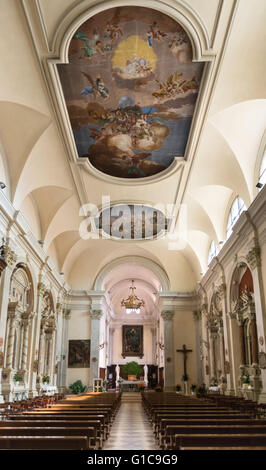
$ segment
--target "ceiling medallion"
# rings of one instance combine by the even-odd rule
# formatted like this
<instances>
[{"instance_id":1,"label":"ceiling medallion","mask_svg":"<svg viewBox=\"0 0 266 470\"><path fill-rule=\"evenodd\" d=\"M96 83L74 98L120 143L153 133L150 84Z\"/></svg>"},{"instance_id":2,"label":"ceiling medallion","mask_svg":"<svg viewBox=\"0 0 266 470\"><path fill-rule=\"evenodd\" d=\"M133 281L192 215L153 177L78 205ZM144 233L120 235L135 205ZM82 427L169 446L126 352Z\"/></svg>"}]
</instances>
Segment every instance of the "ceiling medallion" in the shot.
<instances>
[{"instance_id":1,"label":"ceiling medallion","mask_svg":"<svg viewBox=\"0 0 266 470\"><path fill-rule=\"evenodd\" d=\"M134 290L136 290L136 288L134 285L134 280L132 280L132 284L130 288L131 292L131 293L127 299L123 299L121 302L121 306L124 307L127 314L134 313L140 314L141 308L142 307L144 307L145 303L145 302L134 294Z\"/></svg>"},{"instance_id":2,"label":"ceiling medallion","mask_svg":"<svg viewBox=\"0 0 266 470\"><path fill-rule=\"evenodd\" d=\"M69 47L69 63L57 65L78 156L80 161L86 160L99 171L113 177L132 179L142 179L151 177L168 169L177 157L184 157L204 66L202 62L193 62L191 42L185 30L174 20L161 12L144 7L122 6L107 10L94 16L82 24L74 34Z\"/></svg>"}]
</instances>

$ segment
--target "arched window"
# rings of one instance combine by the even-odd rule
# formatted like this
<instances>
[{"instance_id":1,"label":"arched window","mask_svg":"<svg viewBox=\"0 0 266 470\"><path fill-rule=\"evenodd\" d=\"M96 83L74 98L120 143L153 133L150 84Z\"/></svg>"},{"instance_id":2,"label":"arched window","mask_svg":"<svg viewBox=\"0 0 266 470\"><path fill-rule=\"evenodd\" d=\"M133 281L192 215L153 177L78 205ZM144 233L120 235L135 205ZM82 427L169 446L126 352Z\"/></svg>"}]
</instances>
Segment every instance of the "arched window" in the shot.
<instances>
[{"instance_id":1,"label":"arched window","mask_svg":"<svg viewBox=\"0 0 266 470\"><path fill-rule=\"evenodd\" d=\"M231 208L228 219L227 228L227 239L229 238L233 231L233 227L239 218L242 213L242 212L246 210L246 207L244 201L238 196L234 201L231 207Z\"/></svg>"},{"instance_id":2,"label":"arched window","mask_svg":"<svg viewBox=\"0 0 266 470\"><path fill-rule=\"evenodd\" d=\"M265 152L263 157L260 169L259 178L257 185L258 189L259 187L259 191L261 190L266 183L266 152Z\"/></svg>"},{"instance_id":3,"label":"arched window","mask_svg":"<svg viewBox=\"0 0 266 470\"><path fill-rule=\"evenodd\" d=\"M218 254L218 250L216 245L214 241L213 240L210 246L208 257L208 265L209 265L214 257Z\"/></svg>"}]
</instances>

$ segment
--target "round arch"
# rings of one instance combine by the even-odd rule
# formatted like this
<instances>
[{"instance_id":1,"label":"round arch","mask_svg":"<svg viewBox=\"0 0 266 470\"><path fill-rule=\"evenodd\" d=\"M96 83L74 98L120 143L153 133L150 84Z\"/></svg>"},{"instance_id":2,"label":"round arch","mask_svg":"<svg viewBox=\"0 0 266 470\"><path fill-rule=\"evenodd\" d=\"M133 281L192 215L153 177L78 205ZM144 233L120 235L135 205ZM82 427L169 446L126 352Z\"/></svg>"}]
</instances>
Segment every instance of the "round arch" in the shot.
<instances>
[{"instance_id":1,"label":"round arch","mask_svg":"<svg viewBox=\"0 0 266 470\"><path fill-rule=\"evenodd\" d=\"M154 273L159 280L163 291L169 291L170 287L170 282L168 276L164 270L158 264L151 260L147 258L136 256L125 256L127 257L118 258L109 263L103 268L100 270L96 276L93 286L96 291L104 291L104 282L107 275L115 268L122 265L128 264L132 264L144 267L148 269Z\"/></svg>"},{"instance_id":2,"label":"round arch","mask_svg":"<svg viewBox=\"0 0 266 470\"><path fill-rule=\"evenodd\" d=\"M180 23L187 33L191 41L194 61L210 61L214 60L215 56L210 46L210 42L206 28L203 22L193 9L178 0L176 0L175 5L169 0L164 1L160 0L150 0L148 5L144 7L159 11L174 19L176 22ZM128 6L128 2L121 0L109 0L85 9L81 14L79 8L72 9L71 15L67 15L58 27L52 42L53 53L58 55L61 63L68 63L68 53L70 42L76 30L86 21L97 14L109 9L117 7ZM144 6L137 0L133 0L129 6Z\"/></svg>"}]
</instances>

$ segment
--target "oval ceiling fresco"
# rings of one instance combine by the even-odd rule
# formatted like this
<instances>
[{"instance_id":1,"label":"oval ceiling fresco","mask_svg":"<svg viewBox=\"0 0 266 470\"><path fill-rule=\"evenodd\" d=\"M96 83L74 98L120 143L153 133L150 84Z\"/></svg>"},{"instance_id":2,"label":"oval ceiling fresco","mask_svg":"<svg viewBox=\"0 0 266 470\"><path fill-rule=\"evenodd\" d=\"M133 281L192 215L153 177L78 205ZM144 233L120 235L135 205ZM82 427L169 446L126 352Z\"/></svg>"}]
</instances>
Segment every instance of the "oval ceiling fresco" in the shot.
<instances>
[{"instance_id":1,"label":"oval ceiling fresco","mask_svg":"<svg viewBox=\"0 0 266 470\"><path fill-rule=\"evenodd\" d=\"M107 236L111 236L118 239L132 240L151 239L163 234L169 229L170 219L167 219L163 212L155 208L148 206L137 204L118 204L102 210L99 217L95 219L95 226L97 230L102 230Z\"/></svg>"},{"instance_id":2,"label":"oval ceiling fresco","mask_svg":"<svg viewBox=\"0 0 266 470\"><path fill-rule=\"evenodd\" d=\"M69 50L69 64L61 64L57 66L79 157L88 158L91 164L102 172L112 176L126 178L144 178L158 173L169 167L175 157L184 157L204 64L192 62L192 50L189 38L183 28L171 18L157 11L146 8L135 7L119 7L107 10L94 16L80 26L71 40Z\"/></svg>"}]
</instances>

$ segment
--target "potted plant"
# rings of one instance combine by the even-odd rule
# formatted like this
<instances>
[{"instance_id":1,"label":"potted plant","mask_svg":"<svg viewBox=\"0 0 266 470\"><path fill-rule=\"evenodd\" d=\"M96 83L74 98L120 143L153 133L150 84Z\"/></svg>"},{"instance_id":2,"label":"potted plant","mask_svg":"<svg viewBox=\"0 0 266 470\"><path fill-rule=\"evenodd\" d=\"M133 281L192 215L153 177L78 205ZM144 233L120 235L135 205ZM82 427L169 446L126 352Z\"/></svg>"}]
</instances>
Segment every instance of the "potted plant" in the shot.
<instances>
[{"instance_id":1,"label":"potted plant","mask_svg":"<svg viewBox=\"0 0 266 470\"><path fill-rule=\"evenodd\" d=\"M181 392L181 385L177 384L176 387L176 392L179 393Z\"/></svg>"},{"instance_id":2,"label":"potted plant","mask_svg":"<svg viewBox=\"0 0 266 470\"><path fill-rule=\"evenodd\" d=\"M145 385L143 384L138 384L138 390L141 391L139 392L144 391L145 387Z\"/></svg>"},{"instance_id":3,"label":"potted plant","mask_svg":"<svg viewBox=\"0 0 266 470\"><path fill-rule=\"evenodd\" d=\"M122 369L124 373L128 376L128 380L136 380L138 375L141 373L142 369L137 362L133 361L131 361L122 366Z\"/></svg>"},{"instance_id":4,"label":"potted plant","mask_svg":"<svg viewBox=\"0 0 266 470\"><path fill-rule=\"evenodd\" d=\"M84 387L81 380L77 380L77 381L70 385L69 387L73 394L79 394L84 392L86 388L85 385Z\"/></svg>"},{"instance_id":5,"label":"potted plant","mask_svg":"<svg viewBox=\"0 0 266 470\"><path fill-rule=\"evenodd\" d=\"M250 388L250 377L248 373L245 375L243 375L242 384L242 388L246 389Z\"/></svg>"},{"instance_id":6,"label":"potted plant","mask_svg":"<svg viewBox=\"0 0 266 470\"><path fill-rule=\"evenodd\" d=\"M200 398L205 395L206 395L207 392L205 383L203 383L197 387L196 392L197 397Z\"/></svg>"},{"instance_id":7,"label":"potted plant","mask_svg":"<svg viewBox=\"0 0 266 470\"><path fill-rule=\"evenodd\" d=\"M13 378L17 385L19 385L19 382L23 380L22 379L21 375L20 375L17 373L15 373L13 377Z\"/></svg>"},{"instance_id":8,"label":"potted plant","mask_svg":"<svg viewBox=\"0 0 266 470\"><path fill-rule=\"evenodd\" d=\"M196 394L195 393L196 388L197 388L195 384L192 384L190 388L191 390L192 395Z\"/></svg>"},{"instance_id":9,"label":"potted plant","mask_svg":"<svg viewBox=\"0 0 266 470\"><path fill-rule=\"evenodd\" d=\"M158 392L162 392L163 391L161 386L159 385L158 384L155 388L155 391Z\"/></svg>"},{"instance_id":10,"label":"potted plant","mask_svg":"<svg viewBox=\"0 0 266 470\"><path fill-rule=\"evenodd\" d=\"M43 376L42 380L43 384L48 384L50 381L50 376L46 375L44 376Z\"/></svg>"}]
</instances>

